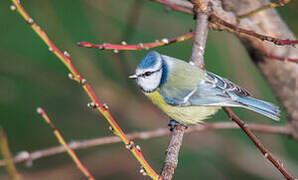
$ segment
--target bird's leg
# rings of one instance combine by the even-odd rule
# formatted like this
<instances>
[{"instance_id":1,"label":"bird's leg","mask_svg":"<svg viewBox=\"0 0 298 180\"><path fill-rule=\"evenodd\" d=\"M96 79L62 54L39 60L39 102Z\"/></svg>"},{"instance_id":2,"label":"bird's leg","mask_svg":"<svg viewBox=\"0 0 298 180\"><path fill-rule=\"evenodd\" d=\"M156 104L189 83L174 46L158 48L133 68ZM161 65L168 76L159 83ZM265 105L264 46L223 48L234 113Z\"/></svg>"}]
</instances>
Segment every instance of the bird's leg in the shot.
<instances>
[{"instance_id":1,"label":"bird's leg","mask_svg":"<svg viewBox=\"0 0 298 180\"><path fill-rule=\"evenodd\" d=\"M170 127L170 131L174 131L173 130L177 125L181 125L185 127L186 130L188 127L186 124L180 123L174 120L170 120L169 124L167 125Z\"/></svg>"}]
</instances>

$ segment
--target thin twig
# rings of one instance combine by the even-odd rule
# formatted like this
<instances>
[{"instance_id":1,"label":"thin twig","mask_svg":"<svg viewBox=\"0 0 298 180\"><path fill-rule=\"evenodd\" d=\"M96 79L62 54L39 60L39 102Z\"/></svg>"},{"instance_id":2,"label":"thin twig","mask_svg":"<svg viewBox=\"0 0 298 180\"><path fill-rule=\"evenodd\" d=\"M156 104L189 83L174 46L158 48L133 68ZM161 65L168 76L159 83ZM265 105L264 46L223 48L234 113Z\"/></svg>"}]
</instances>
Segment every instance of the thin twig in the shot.
<instances>
[{"instance_id":1,"label":"thin twig","mask_svg":"<svg viewBox=\"0 0 298 180\"><path fill-rule=\"evenodd\" d=\"M252 132L243 121L242 121L233 113L231 109L227 107L223 107L223 108L231 120L237 123L240 127L247 135L267 159L283 174L286 179L290 180L294 180L294 177L288 173L281 163L274 157L272 155L264 146L260 141Z\"/></svg>"},{"instance_id":2,"label":"thin twig","mask_svg":"<svg viewBox=\"0 0 298 180\"><path fill-rule=\"evenodd\" d=\"M30 26L34 31L44 42L49 48L49 51L55 54L59 59L68 69L72 73L68 75L72 79L81 84L81 86L92 101L90 107L95 108L102 114L110 125L112 131L115 135L119 136L122 141L125 145L130 147L129 150L132 154L139 162L145 170L148 176L149 176L153 179L159 179L159 175L155 172L147 162L144 157L142 153L133 145L129 138L127 138L123 131L118 125L110 113L108 106L101 104L93 91L89 85L86 81L78 72L71 62L69 54L66 52L62 53L54 44L48 37L44 31L39 27L27 13L21 5L19 0L12 0L13 4L11 7L12 10L16 10L24 19Z\"/></svg>"},{"instance_id":3,"label":"thin twig","mask_svg":"<svg viewBox=\"0 0 298 180\"><path fill-rule=\"evenodd\" d=\"M66 152L66 150L61 146L57 146L42 150L38 150L30 153L26 151L21 152L13 158L14 163L20 163L26 161L33 161L42 158L47 157ZM117 136L110 136L108 137L104 137L86 140L76 141L72 141L67 143L70 148L74 150L83 149L109 144L119 143L122 140ZM211 123L201 124L193 126L188 127L185 133L190 133L207 131L220 130L228 130L239 129L239 126L233 122L218 122L216 123ZM272 134L291 135L291 130L286 126L279 126L256 124L247 124L248 128L254 131ZM167 128L160 128L155 130L149 131L139 132L127 134L128 139L138 139L145 140L153 138L165 136L171 133ZM6 164L4 160L0 160L0 167Z\"/></svg>"},{"instance_id":4,"label":"thin twig","mask_svg":"<svg viewBox=\"0 0 298 180\"><path fill-rule=\"evenodd\" d=\"M1 160L6 164L6 168L9 175L12 180L20 180L22 179L15 166L13 160L12 160L10 151L7 139L7 137L2 127L0 127L0 153L1 153L4 160Z\"/></svg>"},{"instance_id":5,"label":"thin twig","mask_svg":"<svg viewBox=\"0 0 298 180\"><path fill-rule=\"evenodd\" d=\"M265 47L261 52L263 55L271 59L275 59L281 61L287 62L291 62L298 63L298 59L285 57L276 55L272 53L266 52Z\"/></svg>"},{"instance_id":6,"label":"thin twig","mask_svg":"<svg viewBox=\"0 0 298 180\"><path fill-rule=\"evenodd\" d=\"M187 8L182 7L170 2L167 0L149 0L151 1L159 3L168 7L173 10L180 12L182 12L188 14L193 15L193 11Z\"/></svg>"},{"instance_id":7,"label":"thin twig","mask_svg":"<svg viewBox=\"0 0 298 180\"><path fill-rule=\"evenodd\" d=\"M50 126L52 130L54 135L55 135L59 142L67 152L77 166L80 171L90 180L94 180L94 178L84 165L81 162L78 158L75 153L68 145L58 130L51 121L45 111L41 108L37 108L37 113L40 114L47 124Z\"/></svg>"},{"instance_id":8,"label":"thin twig","mask_svg":"<svg viewBox=\"0 0 298 180\"><path fill-rule=\"evenodd\" d=\"M135 45L127 45L123 40L122 44L105 44L107 43L101 44L94 44L86 42L81 42L77 43L78 45L78 46L90 48L96 48L102 50L118 50L113 52L117 52L120 50L147 50L151 48L167 45L178 42L184 41L193 37L194 33L193 32L189 32L189 33L183 35L175 38L170 39L164 38L161 40L156 40L155 42L149 43L139 43Z\"/></svg>"},{"instance_id":9,"label":"thin twig","mask_svg":"<svg viewBox=\"0 0 298 180\"><path fill-rule=\"evenodd\" d=\"M211 23L218 24L224 26L224 27L220 29L223 30L233 33L237 35L243 36L252 37L256 38L262 41L266 41L271 42L277 45L293 45L298 44L298 40L282 39L277 38L265 35L260 34L253 31L238 27L239 26L230 23L222 19L214 14L211 14L209 20Z\"/></svg>"},{"instance_id":10,"label":"thin twig","mask_svg":"<svg viewBox=\"0 0 298 180\"><path fill-rule=\"evenodd\" d=\"M289 3L292 0L278 0L278 1L270 3L271 4L265 5L264 5L256 9L244 14L240 15L237 17L239 20L244 18L249 17L264 10L274 8L279 6L283 6Z\"/></svg>"}]
</instances>

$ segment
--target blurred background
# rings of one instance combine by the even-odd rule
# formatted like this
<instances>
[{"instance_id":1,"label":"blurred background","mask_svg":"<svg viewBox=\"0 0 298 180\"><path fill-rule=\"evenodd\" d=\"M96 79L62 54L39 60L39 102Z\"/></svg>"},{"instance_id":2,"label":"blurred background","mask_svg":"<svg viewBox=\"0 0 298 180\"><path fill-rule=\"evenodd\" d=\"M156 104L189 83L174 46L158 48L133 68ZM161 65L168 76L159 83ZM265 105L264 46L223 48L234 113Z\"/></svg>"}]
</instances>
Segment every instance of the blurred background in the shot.
<instances>
[{"instance_id":1,"label":"blurred background","mask_svg":"<svg viewBox=\"0 0 298 180\"><path fill-rule=\"evenodd\" d=\"M73 64L94 89L100 101L109 105L112 114L125 132L135 132L167 127L168 119L145 98L137 88L134 82L127 78L134 70L138 62L148 51L122 51L116 54L111 51L103 51L78 47L76 43L82 41L97 43L120 43L123 39L129 44L152 42L157 39L176 37L185 33L194 27L194 22L191 16L171 11L161 5L145 0L63 0L25 0L22 4L34 20L48 35L61 51L67 50L71 55ZM6 131L11 151L14 155L24 150L29 152L58 145L57 141L50 129L36 113L36 107L43 107L67 141L109 136L108 125L104 118L95 111L90 111L86 105L90 101L79 85L67 77L68 71L49 50L18 14L8 9L12 2L1 0L0 5L0 67L0 124ZM261 154L243 132L236 130L225 130L194 133L185 135L174 179L240 179L283 179L280 174ZM210 71L230 79L252 92L256 97L279 104L264 79L251 61L238 39L228 33L210 31L207 43L205 58L206 68ZM80 159L97 179L148 179L139 173L140 165L120 143L90 148L76 151ZM17 164L17 168L25 179L85 179L67 154L61 154L34 161L30 168L23 163ZM281 159L292 174L298 178L298 142L285 136L256 133L267 148L276 156ZM147 140L135 140L140 145L147 160L158 173L161 169L165 151L169 141L169 136ZM161 53L181 59L188 60L191 54L192 39L184 42L154 49ZM298 34L298 1L294 1L284 7L278 9L282 17L296 35ZM241 119L249 123L259 123L281 125L287 123L283 112L281 122L274 122L255 113L240 109L234 109ZM207 122L229 121L225 113L221 111ZM5 169L0 166L0 179L8 179Z\"/></svg>"}]
</instances>

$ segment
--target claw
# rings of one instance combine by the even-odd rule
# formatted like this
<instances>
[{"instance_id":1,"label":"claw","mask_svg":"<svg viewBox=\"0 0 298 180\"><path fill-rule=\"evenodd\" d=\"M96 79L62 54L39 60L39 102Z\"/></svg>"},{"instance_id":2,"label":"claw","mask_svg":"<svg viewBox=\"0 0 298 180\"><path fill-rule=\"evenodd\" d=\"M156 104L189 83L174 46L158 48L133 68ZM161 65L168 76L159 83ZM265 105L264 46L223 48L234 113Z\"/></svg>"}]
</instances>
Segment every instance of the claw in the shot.
<instances>
[{"instance_id":1,"label":"claw","mask_svg":"<svg viewBox=\"0 0 298 180\"><path fill-rule=\"evenodd\" d=\"M187 130L188 126L186 124L180 123L174 120L170 120L169 124L167 125L170 127L170 131L174 131L173 130L177 125L181 125L185 127Z\"/></svg>"}]
</instances>

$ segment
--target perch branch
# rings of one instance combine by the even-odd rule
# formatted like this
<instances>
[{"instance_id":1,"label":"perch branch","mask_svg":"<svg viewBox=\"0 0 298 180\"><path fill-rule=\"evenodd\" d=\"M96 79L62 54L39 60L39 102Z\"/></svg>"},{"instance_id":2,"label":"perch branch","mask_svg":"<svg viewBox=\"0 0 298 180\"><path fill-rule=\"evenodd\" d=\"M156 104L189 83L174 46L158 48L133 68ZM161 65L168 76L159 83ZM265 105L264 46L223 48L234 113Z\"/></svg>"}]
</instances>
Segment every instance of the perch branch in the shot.
<instances>
[{"instance_id":1,"label":"perch branch","mask_svg":"<svg viewBox=\"0 0 298 180\"><path fill-rule=\"evenodd\" d=\"M251 140L268 160L281 172L286 179L290 180L294 180L293 176L290 175L279 161L274 157L272 155L264 146L260 141L252 132L243 121L238 118L232 111L231 109L227 107L223 107L224 111L226 112L230 119L239 125L240 127L247 135Z\"/></svg>"},{"instance_id":2,"label":"perch branch","mask_svg":"<svg viewBox=\"0 0 298 180\"><path fill-rule=\"evenodd\" d=\"M136 147L126 136L122 130L118 125L110 113L108 106L101 104L95 95L93 91L89 85L86 81L87 80L81 77L81 76L72 64L68 52L63 53L58 49L48 37L45 32L41 30L41 29L26 12L18 0L12 0L13 4L11 8L12 10L16 10L24 19L30 26L34 31L44 42L49 48L49 51L55 54L60 60L68 69L72 73L68 75L72 79L80 83L82 87L93 103L89 103L91 104L92 108L96 108L105 118L108 122L110 124L111 128L110 128L115 135L119 136L122 141L129 150L133 155L139 162L145 170L147 175L154 179L159 179L159 175L154 171L144 158L142 153Z\"/></svg>"},{"instance_id":3,"label":"perch branch","mask_svg":"<svg viewBox=\"0 0 298 180\"><path fill-rule=\"evenodd\" d=\"M61 146L57 146L42 150L38 150L30 153L26 151L21 152L13 158L14 163L20 163L26 161L33 161L42 158L62 153L67 151ZM69 147L74 150L83 149L109 144L119 143L122 140L117 136L111 136L109 137L103 137L94 139L78 141L72 141L68 143ZM228 130L239 129L238 125L232 122L218 122L216 123L207 123L203 125L200 124L195 126L191 126L187 128L185 133L190 133L207 131L218 130ZM265 133L274 134L278 134L290 136L291 135L291 131L288 126L275 126L271 125L251 124L247 124L248 128L254 131ZM145 140L153 138L165 136L171 133L167 128L162 128L150 131L139 132L127 134L128 139L140 139ZM4 160L0 160L0 167L6 164Z\"/></svg>"},{"instance_id":4,"label":"perch branch","mask_svg":"<svg viewBox=\"0 0 298 180\"><path fill-rule=\"evenodd\" d=\"M178 160L180 148L182 144L183 137L186 127L182 125L176 125L172 130L170 141L168 147L166 151L166 158L165 158L161 173L161 176L163 180L171 180L173 176L178 163Z\"/></svg>"},{"instance_id":5,"label":"perch branch","mask_svg":"<svg viewBox=\"0 0 298 180\"><path fill-rule=\"evenodd\" d=\"M164 38L161 40L156 40L155 42L149 43L141 43L134 45L127 45L124 41L120 44L105 44L107 43L101 44L94 44L86 42L80 42L79 41L78 46L82 47L93 48L97 48L101 50L116 50L117 53L120 50L147 50L151 48L167 45L178 42L184 41L193 37L194 33L192 31L188 33L178 37L171 39Z\"/></svg>"},{"instance_id":6,"label":"perch branch","mask_svg":"<svg viewBox=\"0 0 298 180\"><path fill-rule=\"evenodd\" d=\"M193 9L195 16L194 15L195 20L195 24L194 39L192 49L192 54L190 59L190 63L198 67L199 68L204 69L204 53L205 45L208 33L208 0L195 0L189 1L195 5ZM161 173L162 179L167 180L171 180L173 176L178 163L178 159L180 148L182 144L183 137L185 130L185 126L181 125L176 125L173 129L171 134L171 138L166 152L166 156Z\"/></svg>"},{"instance_id":7,"label":"perch branch","mask_svg":"<svg viewBox=\"0 0 298 180\"><path fill-rule=\"evenodd\" d=\"M93 176L90 173L85 166L84 166L76 155L75 153L68 145L58 130L51 121L45 111L41 108L37 108L37 113L40 114L47 124L50 126L52 130L54 135L55 135L59 142L62 146L67 152L77 166L80 171L90 180L94 180Z\"/></svg>"},{"instance_id":8,"label":"perch branch","mask_svg":"<svg viewBox=\"0 0 298 180\"><path fill-rule=\"evenodd\" d=\"M292 0L278 0L278 1L270 3L271 4L264 5L256 9L244 14L240 15L237 17L239 20L244 18L249 17L264 10L274 8L280 6L284 6L284 5L289 3Z\"/></svg>"},{"instance_id":9,"label":"perch branch","mask_svg":"<svg viewBox=\"0 0 298 180\"><path fill-rule=\"evenodd\" d=\"M4 164L5 163L7 171L9 175L12 180L20 180L22 179L20 175L17 171L16 167L15 167L13 159L12 160L11 155L7 139L7 137L2 127L0 127L0 153L1 153L4 160L2 160Z\"/></svg>"}]
</instances>

